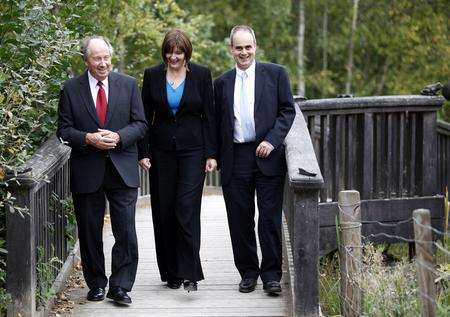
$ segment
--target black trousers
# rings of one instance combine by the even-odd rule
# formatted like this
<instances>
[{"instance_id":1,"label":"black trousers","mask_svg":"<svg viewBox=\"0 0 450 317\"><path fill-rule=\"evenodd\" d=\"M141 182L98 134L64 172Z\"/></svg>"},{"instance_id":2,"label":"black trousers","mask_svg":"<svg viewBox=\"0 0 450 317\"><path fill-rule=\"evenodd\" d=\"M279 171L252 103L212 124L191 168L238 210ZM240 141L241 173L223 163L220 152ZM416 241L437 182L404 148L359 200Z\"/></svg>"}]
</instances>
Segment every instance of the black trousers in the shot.
<instances>
[{"instance_id":1,"label":"black trousers","mask_svg":"<svg viewBox=\"0 0 450 317\"><path fill-rule=\"evenodd\" d=\"M223 191L226 207L235 264L242 278L256 278L260 275L263 282L273 280L280 281L282 274L282 250L281 227L282 206L284 179L284 175L274 176L267 176L261 173L257 165L255 156L256 144L252 143L234 144L233 149L234 154L233 168L231 180L228 184L223 186ZM259 263L255 232L255 190L256 194L259 213L258 222L258 234L262 256L261 266Z\"/></svg>"},{"instance_id":2,"label":"black trousers","mask_svg":"<svg viewBox=\"0 0 450 317\"><path fill-rule=\"evenodd\" d=\"M177 279L187 279L193 281L198 281L204 278L199 255L201 230L200 225L200 218L201 200L205 174L205 160L203 147L191 149L179 150L168 150L153 149L152 154L152 164L150 176L152 212L157 258L158 265L162 281Z\"/></svg>"},{"instance_id":3,"label":"black trousers","mask_svg":"<svg viewBox=\"0 0 450 317\"><path fill-rule=\"evenodd\" d=\"M128 291L132 289L136 273L138 261L138 247L135 226L135 208L137 197L137 188L127 187L108 157L107 159L104 180L100 189L93 193L82 194L73 192L73 199L78 229L80 248L84 277L89 288L100 287L106 287L108 280L105 273L105 268L102 238L106 197L109 201L112 230L115 240L112 253L111 275L109 279L109 287L121 287Z\"/></svg>"}]
</instances>

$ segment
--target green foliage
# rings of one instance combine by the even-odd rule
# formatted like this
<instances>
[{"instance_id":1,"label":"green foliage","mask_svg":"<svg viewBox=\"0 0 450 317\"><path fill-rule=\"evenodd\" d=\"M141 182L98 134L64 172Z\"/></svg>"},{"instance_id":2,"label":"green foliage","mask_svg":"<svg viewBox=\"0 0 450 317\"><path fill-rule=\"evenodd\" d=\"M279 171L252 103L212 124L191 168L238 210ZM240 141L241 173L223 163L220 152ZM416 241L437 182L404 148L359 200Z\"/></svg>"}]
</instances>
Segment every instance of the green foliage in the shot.
<instances>
[{"instance_id":1,"label":"green foliage","mask_svg":"<svg viewBox=\"0 0 450 317\"><path fill-rule=\"evenodd\" d=\"M382 1L360 1L356 35L354 62L353 93L359 95L418 94L425 85L438 81L447 82L450 71L449 63L450 55L448 20L449 0L425 1L410 1L406 0L396 1L380 0ZM331 96L343 92L346 78L346 67L349 45L352 10L352 1L306 0L306 25L305 48L307 57L306 68L307 76L306 80L308 97ZM323 14L328 13L327 46L324 45L323 26ZM328 66L324 68L322 58L324 51L328 58Z\"/></svg>"},{"instance_id":2,"label":"green foliage","mask_svg":"<svg viewBox=\"0 0 450 317\"><path fill-rule=\"evenodd\" d=\"M30 157L34 150L55 130L57 102L61 83L68 78L67 72L71 59L77 52L77 29L72 26L78 25L78 30L89 28L84 24L75 22L81 17L77 13L84 12L83 1L34 0L24 1L7 0L0 3L0 242L3 246L6 236L6 204L13 206L15 201L8 190L8 185L5 179L7 171L14 171ZM4 311L7 301L7 296L4 289L5 285L5 254L0 254L0 311Z\"/></svg>"},{"instance_id":3,"label":"green foliage","mask_svg":"<svg viewBox=\"0 0 450 317\"><path fill-rule=\"evenodd\" d=\"M371 245L365 246L364 267L360 276L355 277L357 285L362 289L364 294L363 305L363 309L364 313L370 316L416 316L420 315L420 299L414 263L409 262L405 259L390 266L386 265L383 261L382 248L376 248Z\"/></svg>"},{"instance_id":4,"label":"green foliage","mask_svg":"<svg viewBox=\"0 0 450 317\"><path fill-rule=\"evenodd\" d=\"M257 39L258 49L257 55L259 59L272 62L279 63L288 67L293 81L295 82L295 75L297 56L296 50L297 14L295 4L296 1L286 0L261 0L257 2L232 0L226 1L214 0L210 1L194 0L177 0L178 5L185 10L191 12L191 16L209 16L214 22L210 28L210 39L218 44L225 49L219 60L214 59L214 64L210 63L205 63L211 67L217 67L217 71L213 72L216 76L234 65L232 60L228 53L228 38L232 27L238 24L245 24L251 26L255 31ZM209 52L209 56L213 57L213 52ZM221 67L214 66L218 62ZM200 29L201 32L205 32L205 29Z\"/></svg>"},{"instance_id":5,"label":"green foliage","mask_svg":"<svg viewBox=\"0 0 450 317\"><path fill-rule=\"evenodd\" d=\"M418 288L416 262L408 260L408 243L403 243L387 245L383 244L375 246L371 244L364 245L363 260L361 264L361 270L359 274L351 277L353 284L362 291L362 309L364 316L419 316L421 307L420 292ZM329 316L340 315L340 283L339 260L337 254L321 258L320 264L319 278L320 286L320 304L324 315ZM438 247L435 255L436 265L435 275L437 316L447 316L450 311L450 270L448 250L438 241ZM394 262L387 263L386 258L394 259Z\"/></svg>"},{"instance_id":6,"label":"green foliage","mask_svg":"<svg viewBox=\"0 0 450 317\"><path fill-rule=\"evenodd\" d=\"M450 52L448 22L448 0L426 1L411 1L407 0L395 1L382 0L380 1L360 1L358 15L354 56L353 94L358 95L416 94L427 84L439 81L448 82ZM259 2L230 0L226 1L178 0L179 6L195 15L209 15L213 17L214 24L211 30L211 39L222 43L228 37L231 27L237 24L248 24L255 29L259 50L257 58L282 64L288 67L293 88L297 81L297 46L299 1L279 0L263 0ZM348 60L353 1L305 0L305 64L306 90L308 98L333 97L339 93L343 93L347 76L346 64ZM324 16L327 16L327 27L324 31ZM324 66L324 56L327 62Z\"/></svg>"},{"instance_id":7,"label":"green foliage","mask_svg":"<svg viewBox=\"0 0 450 317\"><path fill-rule=\"evenodd\" d=\"M105 36L110 40L114 48L113 65L118 70L142 80L144 68L162 63L160 52L162 40L166 32L172 28L181 28L187 32L193 43L193 54L192 61L210 66L213 74L217 75L229 66L229 60L227 48L222 42L216 42L210 39L211 30L214 25L210 16L204 15L191 16L188 11L181 9L176 2L169 0L143 0L119 1L109 0L107 1L97 1L92 14L98 17L98 23L92 33ZM84 66L79 61L75 70L79 74L84 70ZM112 15L116 19L111 19Z\"/></svg>"},{"instance_id":8,"label":"green foliage","mask_svg":"<svg viewBox=\"0 0 450 317\"><path fill-rule=\"evenodd\" d=\"M320 302L322 310L328 316L340 315L340 301L339 292L340 288L339 269L337 253L330 254L332 255L321 258L320 262L319 271L319 290Z\"/></svg>"},{"instance_id":9,"label":"green foliage","mask_svg":"<svg viewBox=\"0 0 450 317\"><path fill-rule=\"evenodd\" d=\"M74 211L74 207L72 197L68 197L65 199L60 199L59 202L61 205L65 219L66 222L65 227L65 236L67 240L68 245L68 249L72 249L76 243L77 235L76 219Z\"/></svg>"},{"instance_id":10,"label":"green foliage","mask_svg":"<svg viewBox=\"0 0 450 317\"><path fill-rule=\"evenodd\" d=\"M4 239L0 239L0 252L1 256L0 261L0 310L0 316L2 316L6 315L6 308L11 301L11 296L7 293L5 288L4 287L4 286L6 282L6 264L5 257L7 252L5 249L5 243L6 243Z\"/></svg>"},{"instance_id":11,"label":"green foliage","mask_svg":"<svg viewBox=\"0 0 450 317\"><path fill-rule=\"evenodd\" d=\"M2 62L0 69L1 84L0 89L0 118L1 134L0 155L2 159L1 165L5 168L12 168L23 162L30 154L33 147L53 132L56 110L55 104L61 82L66 76L62 75L68 66L68 56L72 55L75 42L69 38L72 32L64 27L59 17L51 13L52 7L48 1L46 5L32 6L29 1L28 6L22 9L15 25L9 29L7 23L0 32L3 34L0 55Z\"/></svg>"},{"instance_id":12,"label":"green foliage","mask_svg":"<svg viewBox=\"0 0 450 317\"><path fill-rule=\"evenodd\" d=\"M36 297L36 301L37 307L44 305L56 294L54 288L53 290L52 285L56 277L56 273L62 265L62 261L55 256L51 257L46 261L45 251L43 247L38 247L38 252L36 268L37 278ZM51 250L53 254L55 250Z\"/></svg>"}]
</instances>

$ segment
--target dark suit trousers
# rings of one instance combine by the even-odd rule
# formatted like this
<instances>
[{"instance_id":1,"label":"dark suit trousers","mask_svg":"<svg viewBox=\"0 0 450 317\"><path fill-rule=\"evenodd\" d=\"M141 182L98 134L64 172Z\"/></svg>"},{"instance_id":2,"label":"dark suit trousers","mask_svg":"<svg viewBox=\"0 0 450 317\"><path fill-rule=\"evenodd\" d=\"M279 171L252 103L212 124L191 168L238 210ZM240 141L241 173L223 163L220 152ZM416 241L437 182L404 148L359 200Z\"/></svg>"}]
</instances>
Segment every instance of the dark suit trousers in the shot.
<instances>
[{"instance_id":1,"label":"dark suit trousers","mask_svg":"<svg viewBox=\"0 0 450 317\"><path fill-rule=\"evenodd\" d=\"M103 184L97 192L84 194L73 193L73 198L77 222L83 271L84 277L89 288L100 287L106 287L108 280L105 273L105 268L102 236L106 197L109 202L112 229L115 241L112 251L111 275L109 279L109 287L121 287L128 291L132 288L135 278L138 261L138 247L135 226L135 206L137 198L137 188L127 187L108 157L107 159Z\"/></svg>"},{"instance_id":2,"label":"dark suit trousers","mask_svg":"<svg viewBox=\"0 0 450 317\"><path fill-rule=\"evenodd\" d=\"M256 143L233 144L233 168L231 180L228 184L223 186L223 192L226 206L235 264L242 278L256 278L260 275L263 282L273 280L280 281L282 274L282 251L281 222L284 175L276 176L267 176L261 173L257 165L255 156ZM259 213L258 224L258 234L262 256L261 266L259 264L255 232L255 189Z\"/></svg>"},{"instance_id":3,"label":"dark suit trousers","mask_svg":"<svg viewBox=\"0 0 450 317\"><path fill-rule=\"evenodd\" d=\"M154 149L152 153L151 181L152 211L158 267L163 281L180 278L198 281L204 278L199 255L200 245L200 215L202 191L205 177L205 161L203 147L198 148L179 150L168 150Z\"/></svg>"}]
</instances>

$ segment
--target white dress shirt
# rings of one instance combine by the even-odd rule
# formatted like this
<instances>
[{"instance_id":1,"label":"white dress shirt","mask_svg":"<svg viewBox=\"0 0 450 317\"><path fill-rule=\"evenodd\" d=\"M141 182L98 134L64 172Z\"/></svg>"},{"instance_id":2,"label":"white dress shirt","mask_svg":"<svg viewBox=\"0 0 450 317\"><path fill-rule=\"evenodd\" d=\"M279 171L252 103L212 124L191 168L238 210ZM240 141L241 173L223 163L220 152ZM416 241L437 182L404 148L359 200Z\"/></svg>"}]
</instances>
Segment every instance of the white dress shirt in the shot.
<instances>
[{"instance_id":1,"label":"white dress shirt","mask_svg":"<svg viewBox=\"0 0 450 317\"><path fill-rule=\"evenodd\" d=\"M244 139L242 129L242 123L240 113L240 100L242 80L241 77L244 71L240 69L236 65L236 75L234 91L234 118L235 116L234 124L234 143L243 143ZM247 74L247 84L246 86L248 90L247 93L250 109L252 116L252 120L254 121L254 109L255 91L255 60L245 71ZM253 121L253 127L254 123Z\"/></svg>"},{"instance_id":2,"label":"white dress shirt","mask_svg":"<svg viewBox=\"0 0 450 317\"><path fill-rule=\"evenodd\" d=\"M94 104L95 107L96 105L97 96L99 88L98 84L98 80L93 77L89 71L88 72L88 76L90 89ZM103 84L103 89L104 87L107 102L108 102L109 94L109 89L108 80L108 76L105 80L101 81Z\"/></svg>"}]
</instances>

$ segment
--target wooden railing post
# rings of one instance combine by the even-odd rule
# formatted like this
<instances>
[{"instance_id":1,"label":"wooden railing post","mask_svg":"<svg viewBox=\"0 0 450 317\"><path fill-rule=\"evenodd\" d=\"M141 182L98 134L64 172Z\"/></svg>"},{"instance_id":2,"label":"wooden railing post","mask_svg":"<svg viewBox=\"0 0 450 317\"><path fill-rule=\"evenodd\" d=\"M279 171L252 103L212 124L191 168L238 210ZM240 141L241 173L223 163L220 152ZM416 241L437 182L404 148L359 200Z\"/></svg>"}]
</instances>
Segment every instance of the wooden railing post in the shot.
<instances>
[{"instance_id":1,"label":"wooden railing post","mask_svg":"<svg viewBox=\"0 0 450 317\"><path fill-rule=\"evenodd\" d=\"M7 317L26 316L34 316L36 308L36 259L35 230L34 217L27 212L22 215L17 212L10 212L7 216L7 248L8 252L7 259L7 291L11 295L12 301L8 308ZM16 206L30 210L34 200L33 189L29 187L16 188L11 191L16 200Z\"/></svg>"},{"instance_id":2,"label":"wooden railing post","mask_svg":"<svg viewBox=\"0 0 450 317\"><path fill-rule=\"evenodd\" d=\"M291 246L293 247L293 258L295 270L294 289L295 296L293 304L295 313L294 316L319 316L319 273L318 269L319 251L319 234L318 211L318 203L319 189L315 190L294 190L294 197L293 222L293 230Z\"/></svg>"},{"instance_id":3,"label":"wooden railing post","mask_svg":"<svg viewBox=\"0 0 450 317\"><path fill-rule=\"evenodd\" d=\"M37 274L36 270L37 262L37 248L39 244L38 237L43 238L46 242L51 241L48 235L50 230L42 227L41 223L47 223L52 203L52 192L63 195L69 193L69 173L63 173L54 180L52 178L67 167L70 154L70 149L59 142L56 137L50 137L19 170L25 171L15 176L10 176L7 181L9 185L8 189L16 200L14 206L27 210L21 214L17 211L11 210L12 206L8 206L11 212L7 213L7 235L6 240L8 253L7 258L7 292L11 295L12 301L8 308L8 316L14 317L21 316L32 317L37 315L36 298ZM64 245L59 248L59 257L66 257L68 252L64 234L64 228L55 231L62 236L56 237L62 240ZM50 190L49 184L53 182L55 186ZM64 199L67 197L61 196L57 199ZM50 247L45 243L43 247ZM46 250L50 255L51 250ZM62 262L67 259L61 258ZM60 193L57 187L61 189Z\"/></svg>"},{"instance_id":4,"label":"wooden railing post","mask_svg":"<svg viewBox=\"0 0 450 317\"><path fill-rule=\"evenodd\" d=\"M438 188L437 175L438 166L437 139L437 133L436 131L437 127L436 112L427 112L429 113L424 113L423 118L422 126L423 140L421 140L423 145L422 156L422 162L421 175L422 183L421 196L430 196L434 195L438 192L440 192L444 189Z\"/></svg>"},{"instance_id":5,"label":"wooden railing post","mask_svg":"<svg viewBox=\"0 0 450 317\"><path fill-rule=\"evenodd\" d=\"M416 254L416 263L419 286L420 295L422 303L422 312L421 316L426 317L431 317L436 316L436 292L434 282L434 277L433 270L435 265L434 256L432 245L433 242L431 228L430 211L426 209L417 209L413 211L414 227Z\"/></svg>"},{"instance_id":6,"label":"wooden railing post","mask_svg":"<svg viewBox=\"0 0 450 317\"><path fill-rule=\"evenodd\" d=\"M286 158L288 170L288 187L285 191L286 195L284 205L284 210L288 226L293 262L293 267L290 271L293 291L292 300L292 316L319 316L319 272L318 268L319 262L319 217L318 212L319 192L323 185L323 180L315 154L305 119L296 106L297 114L291 129L286 139ZM305 176L305 171L311 173Z\"/></svg>"},{"instance_id":7,"label":"wooden railing post","mask_svg":"<svg viewBox=\"0 0 450 317\"><path fill-rule=\"evenodd\" d=\"M361 315L361 293L359 287L355 284L355 279L360 276L360 265L362 261L361 246L362 248L361 237L361 223L360 196L359 192L354 190L348 190L339 192L339 220L340 228L339 232L341 241L339 248L341 287L341 308L343 316L348 317L356 317Z\"/></svg>"}]
</instances>

